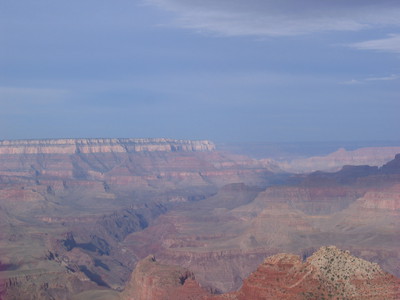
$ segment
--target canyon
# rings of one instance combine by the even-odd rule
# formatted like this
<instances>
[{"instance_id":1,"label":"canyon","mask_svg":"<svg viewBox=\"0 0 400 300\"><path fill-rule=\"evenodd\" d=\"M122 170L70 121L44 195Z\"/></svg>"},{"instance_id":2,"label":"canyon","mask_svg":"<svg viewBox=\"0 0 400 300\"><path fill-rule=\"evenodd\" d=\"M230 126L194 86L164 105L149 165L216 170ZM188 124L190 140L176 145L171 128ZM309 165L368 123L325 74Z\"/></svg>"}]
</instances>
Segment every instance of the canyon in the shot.
<instances>
[{"instance_id":1,"label":"canyon","mask_svg":"<svg viewBox=\"0 0 400 300\"><path fill-rule=\"evenodd\" d=\"M400 277L400 225L400 154L400 148L372 148L349 151L340 150L330 155L291 161L278 161L272 158L258 159L219 150L212 142L161 139L75 139L0 141L0 299L112 299L138 292L138 272L143 279L149 274L170 286L170 295L176 297L227 297L231 299L251 299L241 296L257 268L268 269L271 264L280 270L281 259L274 258L265 264L265 258L283 252L292 254L286 262L299 273L313 271L312 253L327 245L335 245L361 258L380 265L379 274L387 272ZM165 291L155 289L147 299L163 299ZM370 278L371 286L383 286L381 281ZM299 284L298 293L315 291L307 291ZM323 292L326 298L331 291L329 286ZM338 256L346 255L338 250L331 250ZM141 287L153 284L147 281ZM314 171L320 169L332 172Z\"/></svg>"}]
</instances>

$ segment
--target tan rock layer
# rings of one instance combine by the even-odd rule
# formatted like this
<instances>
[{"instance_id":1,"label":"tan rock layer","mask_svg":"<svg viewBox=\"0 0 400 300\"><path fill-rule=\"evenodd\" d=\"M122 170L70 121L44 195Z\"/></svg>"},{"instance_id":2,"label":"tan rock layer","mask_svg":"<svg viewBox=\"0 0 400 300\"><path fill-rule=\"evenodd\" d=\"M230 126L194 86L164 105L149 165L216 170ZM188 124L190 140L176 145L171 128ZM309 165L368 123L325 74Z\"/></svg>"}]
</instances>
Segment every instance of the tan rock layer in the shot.
<instances>
[{"instance_id":1,"label":"tan rock layer","mask_svg":"<svg viewBox=\"0 0 400 300\"><path fill-rule=\"evenodd\" d=\"M102 138L100 139L55 139L33 140L6 140L0 141L0 154L49 154L100 153L126 153L150 151L150 152L159 151L172 152L179 151L188 152L197 151L211 151L215 150L215 146L212 142L205 140L194 141L188 140L181 140L161 138L147 139L110 139Z\"/></svg>"}]
</instances>

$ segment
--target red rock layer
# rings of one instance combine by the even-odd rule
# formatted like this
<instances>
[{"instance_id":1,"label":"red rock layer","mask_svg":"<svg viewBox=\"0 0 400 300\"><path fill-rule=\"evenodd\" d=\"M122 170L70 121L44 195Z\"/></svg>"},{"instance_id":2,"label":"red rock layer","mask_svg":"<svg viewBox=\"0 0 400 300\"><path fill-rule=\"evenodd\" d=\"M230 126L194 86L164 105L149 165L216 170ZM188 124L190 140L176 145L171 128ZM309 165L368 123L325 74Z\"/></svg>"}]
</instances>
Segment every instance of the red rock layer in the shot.
<instances>
[{"instance_id":1,"label":"red rock layer","mask_svg":"<svg viewBox=\"0 0 400 300\"><path fill-rule=\"evenodd\" d=\"M385 299L400 299L400 279L381 270L377 264L353 257L346 251L342 251L333 246L323 247L302 263L299 257L291 254L279 254L268 258L245 280L241 289L237 292L221 295L208 297L209 300L226 299L244 300L287 299Z\"/></svg>"},{"instance_id":2,"label":"red rock layer","mask_svg":"<svg viewBox=\"0 0 400 300\"><path fill-rule=\"evenodd\" d=\"M122 295L124 300L178 300L182 299L205 300L220 300L224 299L241 300L257 300L335 299L400 299L400 279L381 270L378 265L352 256L348 251L342 251L333 246L321 248L303 263L298 256L290 254L277 254L266 259L249 277L244 280L243 285L239 291L220 295L211 295L201 289L195 280L193 274L186 269L176 266L162 265L155 261L154 257L150 256L138 263L131 280Z\"/></svg>"},{"instance_id":3,"label":"red rock layer","mask_svg":"<svg viewBox=\"0 0 400 300\"><path fill-rule=\"evenodd\" d=\"M169 299L180 300L186 300L190 299L195 300L199 300L207 296L207 292L201 288L195 280L193 273L181 267L161 264L157 262L153 256L148 256L148 257L140 261L137 265L129 283L122 295L122 300L165 300Z\"/></svg>"}]
</instances>

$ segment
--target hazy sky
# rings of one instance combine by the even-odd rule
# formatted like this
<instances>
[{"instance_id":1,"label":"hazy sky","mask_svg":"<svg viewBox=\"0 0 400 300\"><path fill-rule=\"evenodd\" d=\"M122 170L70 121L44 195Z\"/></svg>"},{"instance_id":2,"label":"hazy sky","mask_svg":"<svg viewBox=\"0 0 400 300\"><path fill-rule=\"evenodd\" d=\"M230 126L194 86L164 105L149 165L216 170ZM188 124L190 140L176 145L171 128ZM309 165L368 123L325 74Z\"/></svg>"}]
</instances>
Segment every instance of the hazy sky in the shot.
<instances>
[{"instance_id":1,"label":"hazy sky","mask_svg":"<svg viewBox=\"0 0 400 300\"><path fill-rule=\"evenodd\" d=\"M274 0L112 0L0 0L0 139L75 137L162 137L190 139L210 139L216 141L272 141L399 140L400 116L400 0Z\"/></svg>"}]
</instances>

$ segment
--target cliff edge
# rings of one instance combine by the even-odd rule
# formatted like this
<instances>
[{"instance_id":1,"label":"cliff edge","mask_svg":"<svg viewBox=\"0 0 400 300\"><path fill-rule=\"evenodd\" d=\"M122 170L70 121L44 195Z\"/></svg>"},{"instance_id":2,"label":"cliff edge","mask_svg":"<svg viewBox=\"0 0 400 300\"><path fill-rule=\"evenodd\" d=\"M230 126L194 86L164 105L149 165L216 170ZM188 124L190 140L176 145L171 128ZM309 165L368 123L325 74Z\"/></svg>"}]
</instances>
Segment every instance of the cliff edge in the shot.
<instances>
[{"instance_id":1,"label":"cliff edge","mask_svg":"<svg viewBox=\"0 0 400 300\"><path fill-rule=\"evenodd\" d=\"M85 154L90 153L108 153L112 152L117 153L152 152L156 151L171 152L214 151L215 147L214 143L206 140L193 141L189 140L181 140L161 138L145 138L141 139L123 138L118 139L112 138L100 138L96 139L92 138L90 139L54 139L32 140L6 140L0 141L0 154L68 154L81 153Z\"/></svg>"}]
</instances>

